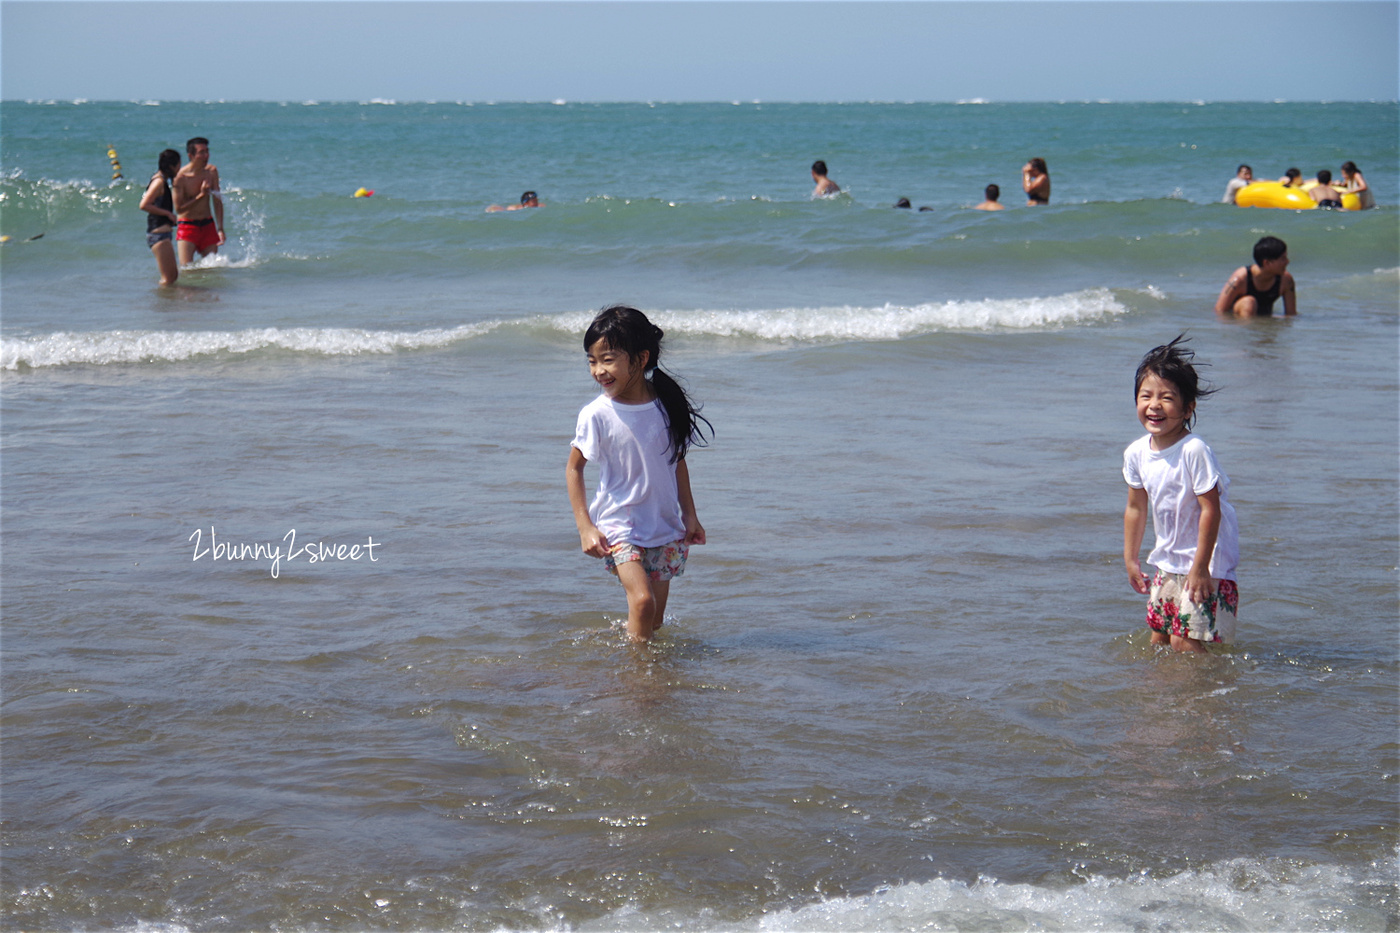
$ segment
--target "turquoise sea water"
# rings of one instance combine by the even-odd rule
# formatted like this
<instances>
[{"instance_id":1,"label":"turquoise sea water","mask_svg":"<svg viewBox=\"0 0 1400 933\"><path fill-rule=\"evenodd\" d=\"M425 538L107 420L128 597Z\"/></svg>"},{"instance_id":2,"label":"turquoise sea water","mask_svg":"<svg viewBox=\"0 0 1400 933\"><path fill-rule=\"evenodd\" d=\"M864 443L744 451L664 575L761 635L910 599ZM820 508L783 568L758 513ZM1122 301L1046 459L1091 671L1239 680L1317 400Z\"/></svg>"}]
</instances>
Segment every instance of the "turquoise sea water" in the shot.
<instances>
[{"instance_id":1,"label":"turquoise sea water","mask_svg":"<svg viewBox=\"0 0 1400 933\"><path fill-rule=\"evenodd\" d=\"M3 103L0 111L0 428L3 913L12 929L1390 930L1400 924L1397 902L1397 496L1400 227L1396 104L691 105ZM709 541L673 590L670 621L651 648L624 644L622 591L578 548L561 475L576 412L591 396L580 339L592 311L615 300L637 304L669 332L667 354L718 430L690 467ZM1186 330L1220 393L1202 403L1197 427L1229 473L1242 536L1240 640L1207 660L1154 651L1121 567L1121 449L1137 435L1131 375L1142 352ZM137 203L160 150L209 136L228 204L229 247L160 290ZM1254 211L1217 203L1238 162L1267 177L1340 165L1358 162L1381 206L1365 213ZM1210 313L1219 286L1266 232L1288 241L1301 315L1241 325ZM1020 207L1019 166L1038 154L1055 180L1049 208ZM819 157L847 194L813 202L807 166ZM1005 213L968 211L988 181L1002 185ZM544 209L486 214L532 188ZM336 559L330 548L372 542L374 558ZM106 147L117 149L126 179L111 185Z\"/></svg>"}]
</instances>

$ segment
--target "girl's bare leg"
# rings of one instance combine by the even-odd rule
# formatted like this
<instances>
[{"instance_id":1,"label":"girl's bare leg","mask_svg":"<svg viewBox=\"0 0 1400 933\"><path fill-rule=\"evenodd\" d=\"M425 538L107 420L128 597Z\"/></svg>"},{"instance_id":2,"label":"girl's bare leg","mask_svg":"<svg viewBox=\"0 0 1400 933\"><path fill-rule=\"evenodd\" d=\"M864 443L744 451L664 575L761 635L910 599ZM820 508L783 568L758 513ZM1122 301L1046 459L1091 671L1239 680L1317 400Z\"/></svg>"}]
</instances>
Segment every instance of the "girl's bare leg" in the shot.
<instances>
[{"instance_id":1,"label":"girl's bare leg","mask_svg":"<svg viewBox=\"0 0 1400 933\"><path fill-rule=\"evenodd\" d=\"M653 589L654 585L639 561L630 561L617 566L618 577L624 587L627 597L629 613L627 628L629 636L634 643L647 642L651 637L657 615L657 600Z\"/></svg>"},{"instance_id":2,"label":"girl's bare leg","mask_svg":"<svg viewBox=\"0 0 1400 933\"><path fill-rule=\"evenodd\" d=\"M1170 640L1172 648L1177 651L1195 653L1208 653L1207 649L1202 641L1182 636L1172 635Z\"/></svg>"},{"instance_id":3,"label":"girl's bare leg","mask_svg":"<svg viewBox=\"0 0 1400 933\"><path fill-rule=\"evenodd\" d=\"M670 581L656 581L651 583L652 590L655 601L654 618L652 629L653 633L664 624L664 616L668 598Z\"/></svg>"}]
</instances>

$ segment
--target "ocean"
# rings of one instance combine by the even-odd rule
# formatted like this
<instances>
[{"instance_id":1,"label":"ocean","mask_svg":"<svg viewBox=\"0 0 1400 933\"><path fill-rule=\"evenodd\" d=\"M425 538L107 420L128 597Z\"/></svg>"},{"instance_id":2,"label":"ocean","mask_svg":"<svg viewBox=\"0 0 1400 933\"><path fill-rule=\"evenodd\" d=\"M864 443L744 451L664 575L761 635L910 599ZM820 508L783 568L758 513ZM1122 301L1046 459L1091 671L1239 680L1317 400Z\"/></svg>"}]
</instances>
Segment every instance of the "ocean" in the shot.
<instances>
[{"instance_id":1,"label":"ocean","mask_svg":"<svg viewBox=\"0 0 1400 933\"><path fill-rule=\"evenodd\" d=\"M226 931L1393 930L1400 928L1400 483L1400 132L1392 103L691 104L4 102L0 111L0 447L1 925L12 930ZM716 433L688 462L708 545L694 548L657 641L627 645L622 589L579 548L563 480L576 412L593 397L581 336L594 311L618 301L638 306L667 331L663 364L685 381ZM1132 375L1143 352L1186 332L1215 394L1200 403L1196 427L1228 472L1241 535L1239 639L1203 659L1152 647L1122 565L1122 449L1138 435ZM205 135L223 180L228 246L160 289L138 204L160 150ZM1263 179L1350 161L1363 170L1379 207L1365 212L1259 210L1219 203L1241 161ZM1300 314L1248 322L1217 319L1213 299L1265 233L1288 242ZM1046 158L1054 186L1049 207L1024 208L1018 171L1030 156ZM808 166L820 157L844 194L814 201ZM970 211L988 182L1001 185L1004 213ZM488 214L531 188L543 208Z\"/></svg>"}]
</instances>

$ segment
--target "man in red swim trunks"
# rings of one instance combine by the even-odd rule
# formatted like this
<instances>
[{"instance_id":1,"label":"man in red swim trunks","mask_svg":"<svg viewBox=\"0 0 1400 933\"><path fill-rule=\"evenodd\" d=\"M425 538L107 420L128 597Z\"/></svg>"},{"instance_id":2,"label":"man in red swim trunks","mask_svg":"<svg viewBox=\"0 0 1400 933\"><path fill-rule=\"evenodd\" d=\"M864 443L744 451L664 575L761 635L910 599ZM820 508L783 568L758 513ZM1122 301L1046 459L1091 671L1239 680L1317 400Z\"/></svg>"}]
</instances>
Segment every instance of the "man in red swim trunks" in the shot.
<instances>
[{"instance_id":1,"label":"man in red swim trunks","mask_svg":"<svg viewBox=\"0 0 1400 933\"><path fill-rule=\"evenodd\" d=\"M200 256L216 253L225 240L219 177L217 168L209 163L209 141L202 137L195 137L186 142L189 161L175 176L173 187L173 199L178 222L176 239L179 262L185 266L194 260L196 252Z\"/></svg>"}]
</instances>

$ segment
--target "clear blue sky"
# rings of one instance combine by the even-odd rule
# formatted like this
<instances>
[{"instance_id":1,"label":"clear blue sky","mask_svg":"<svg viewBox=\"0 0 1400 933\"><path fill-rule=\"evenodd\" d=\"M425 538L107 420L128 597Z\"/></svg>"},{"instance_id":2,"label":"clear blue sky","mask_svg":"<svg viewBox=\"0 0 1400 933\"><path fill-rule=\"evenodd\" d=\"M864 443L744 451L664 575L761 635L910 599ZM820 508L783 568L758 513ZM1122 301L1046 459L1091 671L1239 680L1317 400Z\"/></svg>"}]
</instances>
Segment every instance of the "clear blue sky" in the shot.
<instances>
[{"instance_id":1,"label":"clear blue sky","mask_svg":"<svg viewBox=\"0 0 1400 933\"><path fill-rule=\"evenodd\" d=\"M1395 100L1400 92L1400 4L1396 2L1322 2L1117 0L1113 2L747 2L485 2L210 0L3 0L0 4L0 94L6 99L176 100L621 101L830 101L1279 100ZM1332 23L1337 39L1319 39L1309 25Z\"/></svg>"}]
</instances>

